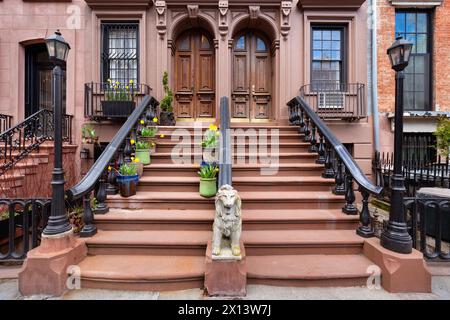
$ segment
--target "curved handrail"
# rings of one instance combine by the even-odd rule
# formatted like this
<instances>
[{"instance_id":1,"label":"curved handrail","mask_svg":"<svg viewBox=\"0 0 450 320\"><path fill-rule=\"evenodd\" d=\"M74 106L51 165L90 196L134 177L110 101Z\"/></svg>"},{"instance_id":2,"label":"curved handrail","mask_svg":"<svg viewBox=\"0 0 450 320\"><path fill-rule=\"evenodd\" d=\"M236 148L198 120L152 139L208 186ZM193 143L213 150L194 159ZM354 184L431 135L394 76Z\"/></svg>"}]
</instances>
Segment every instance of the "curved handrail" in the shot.
<instances>
[{"instance_id":1,"label":"curved handrail","mask_svg":"<svg viewBox=\"0 0 450 320\"><path fill-rule=\"evenodd\" d=\"M361 188L374 195L380 195L383 189L382 187L378 187L369 180L355 161L348 151L339 140L332 132L324 122L311 108L301 96L297 96L286 104L289 106L299 105L321 133L322 133L325 138L331 145L340 159L341 159L345 166Z\"/></svg>"},{"instance_id":2,"label":"curved handrail","mask_svg":"<svg viewBox=\"0 0 450 320\"><path fill-rule=\"evenodd\" d=\"M79 199L88 194L94 189L96 184L107 168L118 150L137 123L140 118L145 112L149 105L158 105L156 99L149 95L146 95L140 104L128 118L124 125L119 130L98 159L88 172L82 179L80 182L68 190L66 192L69 201L72 202Z\"/></svg>"}]
</instances>

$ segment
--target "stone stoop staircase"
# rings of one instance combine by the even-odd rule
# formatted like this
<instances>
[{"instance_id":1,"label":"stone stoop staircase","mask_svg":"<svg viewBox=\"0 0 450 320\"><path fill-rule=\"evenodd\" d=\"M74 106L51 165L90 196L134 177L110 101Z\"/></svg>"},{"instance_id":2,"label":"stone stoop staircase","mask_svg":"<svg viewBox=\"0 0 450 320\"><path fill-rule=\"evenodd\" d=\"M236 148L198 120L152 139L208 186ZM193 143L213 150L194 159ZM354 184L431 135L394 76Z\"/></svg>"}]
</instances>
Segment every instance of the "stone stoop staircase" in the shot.
<instances>
[{"instance_id":1,"label":"stone stoop staircase","mask_svg":"<svg viewBox=\"0 0 450 320\"><path fill-rule=\"evenodd\" d=\"M233 186L240 192L243 208L243 238L247 255L248 283L287 286L352 286L365 284L368 276L367 268L374 264L362 254L364 239L356 235L359 217L345 215L341 211L345 201L343 196L336 196L331 192L335 180L322 178L323 166L315 163L316 156L308 153L308 144L304 142L296 127L282 126L264 126L269 129L280 129L280 169L276 175L264 176L259 173L263 164L234 164L233 169ZM137 196L125 199L119 196L108 196L109 214L94 216L98 234L86 240L89 256L80 263L82 287L130 290L173 290L203 287L206 244L212 237L212 225L214 217L214 199L203 199L198 192L197 166L193 164L171 164L170 152L176 143L171 141L171 128L162 128L160 133L166 133L166 137L160 140L151 165L147 166L139 184ZM184 128L189 130L194 138L193 128Z\"/></svg>"},{"instance_id":2,"label":"stone stoop staircase","mask_svg":"<svg viewBox=\"0 0 450 320\"><path fill-rule=\"evenodd\" d=\"M29 196L38 196L26 194L28 193L27 186L31 183L36 183L34 177L39 177L39 173L46 171L50 174L49 178L50 180L52 168L46 168L44 167L53 164L54 148L53 142L45 142L34 150L23 159L18 162L9 170L0 176L0 198L25 198ZM63 153L75 153L77 146L75 145L63 144ZM47 191L42 189L40 191L44 193L51 192L50 186Z\"/></svg>"}]
</instances>

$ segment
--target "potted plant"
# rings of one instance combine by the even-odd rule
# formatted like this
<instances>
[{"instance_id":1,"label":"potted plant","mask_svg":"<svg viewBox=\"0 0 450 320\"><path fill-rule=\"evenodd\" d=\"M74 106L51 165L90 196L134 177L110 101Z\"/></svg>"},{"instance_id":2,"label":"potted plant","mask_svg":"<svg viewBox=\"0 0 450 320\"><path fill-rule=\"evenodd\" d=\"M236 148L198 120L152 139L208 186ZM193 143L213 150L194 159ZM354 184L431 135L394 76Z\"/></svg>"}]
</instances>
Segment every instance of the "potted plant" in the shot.
<instances>
[{"instance_id":1,"label":"potted plant","mask_svg":"<svg viewBox=\"0 0 450 320\"><path fill-rule=\"evenodd\" d=\"M117 182L119 186L120 195L123 197L130 197L136 194L139 177L137 172L138 168L135 163L125 163L120 166L117 178Z\"/></svg>"},{"instance_id":2,"label":"potted plant","mask_svg":"<svg viewBox=\"0 0 450 320\"><path fill-rule=\"evenodd\" d=\"M141 163L144 165L148 165L151 163L150 154L150 143L147 141L138 141L136 144L136 150L135 155L136 153L136 158L139 158Z\"/></svg>"},{"instance_id":3,"label":"potted plant","mask_svg":"<svg viewBox=\"0 0 450 320\"><path fill-rule=\"evenodd\" d=\"M160 129L156 126L152 126L150 127L146 127L142 128L141 133L141 140L149 142L150 148L150 152L151 154L155 153L156 149L156 144L157 138L156 136L159 130ZM158 122L158 118L156 118L152 120L154 121Z\"/></svg>"},{"instance_id":4,"label":"potted plant","mask_svg":"<svg viewBox=\"0 0 450 320\"><path fill-rule=\"evenodd\" d=\"M163 75L163 86L165 94L165 96L160 102L160 110L161 108L160 117L160 125L165 126L174 126L176 123L173 111L173 105L172 107L173 99L173 93L171 89L169 88L168 83L168 74L166 70Z\"/></svg>"},{"instance_id":5,"label":"potted plant","mask_svg":"<svg viewBox=\"0 0 450 320\"><path fill-rule=\"evenodd\" d=\"M93 126L89 124L85 124L82 128L82 149L88 150L89 155L88 158L94 158L94 151L95 145L98 141L95 130Z\"/></svg>"},{"instance_id":6,"label":"potted plant","mask_svg":"<svg viewBox=\"0 0 450 320\"><path fill-rule=\"evenodd\" d=\"M218 161L218 156L217 147L218 147L220 143L219 136L220 138L220 133L217 126L213 124L211 124L208 129L205 133L204 138L202 142L202 147L204 148L203 153L203 161L206 163L210 164L217 163Z\"/></svg>"},{"instance_id":7,"label":"potted plant","mask_svg":"<svg viewBox=\"0 0 450 320\"><path fill-rule=\"evenodd\" d=\"M200 167L198 174L200 178L200 182L199 191L201 196L208 198L215 196L217 192L217 174L219 170L218 166L214 164L205 164Z\"/></svg>"},{"instance_id":8,"label":"potted plant","mask_svg":"<svg viewBox=\"0 0 450 320\"><path fill-rule=\"evenodd\" d=\"M103 115L107 116L116 117L128 117L133 111L135 107L134 94L134 81L130 80L128 85L123 85L119 82L113 83L111 79L108 79L108 83L106 88L104 92L104 99L101 103L102 107Z\"/></svg>"}]
</instances>

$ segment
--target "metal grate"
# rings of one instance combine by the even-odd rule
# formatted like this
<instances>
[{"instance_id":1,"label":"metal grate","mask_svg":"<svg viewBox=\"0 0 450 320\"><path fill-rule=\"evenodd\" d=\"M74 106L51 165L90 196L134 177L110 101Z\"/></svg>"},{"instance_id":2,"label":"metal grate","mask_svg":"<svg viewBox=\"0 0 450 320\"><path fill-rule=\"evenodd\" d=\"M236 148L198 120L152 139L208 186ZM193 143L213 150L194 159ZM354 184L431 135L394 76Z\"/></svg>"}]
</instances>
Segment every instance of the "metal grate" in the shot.
<instances>
[{"instance_id":1,"label":"metal grate","mask_svg":"<svg viewBox=\"0 0 450 320\"><path fill-rule=\"evenodd\" d=\"M139 71L139 23L102 23L102 36L103 40L102 55L102 67L103 81L107 83L110 78L114 83L119 82L122 84L129 83L131 79L136 83L140 82L138 77Z\"/></svg>"}]
</instances>

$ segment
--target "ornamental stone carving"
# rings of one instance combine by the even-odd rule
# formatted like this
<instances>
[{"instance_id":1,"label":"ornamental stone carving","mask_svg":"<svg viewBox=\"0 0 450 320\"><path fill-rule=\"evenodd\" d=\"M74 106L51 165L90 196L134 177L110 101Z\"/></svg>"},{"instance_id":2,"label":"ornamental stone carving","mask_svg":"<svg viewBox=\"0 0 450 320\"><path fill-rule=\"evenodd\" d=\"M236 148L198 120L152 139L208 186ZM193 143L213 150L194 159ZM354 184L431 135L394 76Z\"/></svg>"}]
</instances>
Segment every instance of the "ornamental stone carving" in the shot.
<instances>
[{"instance_id":1,"label":"ornamental stone carving","mask_svg":"<svg viewBox=\"0 0 450 320\"><path fill-rule=\"evenodd\" d=\"M260 6L249 6L249 10L250 20L257 20L260 14Z\"/></svg>"},{"instance_id":2,"label":"ornamental stone carving","mask_svg":"<svg viewBox=\"0 0 450 320\"><path fill-rule=\"evenodd\" d=\"M281 6L281 23L280 30L283 37L283 39L287 37L291 28L290 21L290 16L292 9L292 5L293 7L292 1L282 1Z\"/></svg>"},{"instance_id":3,"label":"ornamental stone carving","mask_svg":"<svg viewBox=\"0 0 450 320\"><path fill-rule=\"evenodd\" d=\"M156 27L159 35L162 40L165 36L167 31L167 10L166 1L155 1L155 7L157 14L157 23Z\"/></svg>"},{"instance_id":4,"label":"ornamental stone carving","mask_svg":"<svg viewBox=\"0 0 450 320\"><path fill-rule=\"evenodd\" d=\"M225 38L228 33L229 26L228 23L228 19L229 5L228 0L222 0L220 1L219 2L219 24L218 26L219 32L222 38Z\"/></svg>"},{"instance_id":5,"label":"ornamental stone carving","mask_svg":"<svg viewBox=\"0 0 450 320\"><path fill-rule=\"evenodd\" d=\"M214 222L213 229L212 252L213 260L224 260L228 259L237 260L241 259L241 254L240 241L242 229L241 204L241 199L239 196L237 191L230 185L224 185L219 190L216 196L215 201L216 212Z\"/></svg>"},{"instance_id":6,"label":"ornamental stone carving","mask_svg":"<svg viewBox=\"0 0 450 320\"><path fill-rule=\"evenodd\" d=\"M197 19L198 18L199 10L199 6L197 5L189 5L187 6L188 14L189 18L193 20Z\"/></svg>"}]
</instances>

